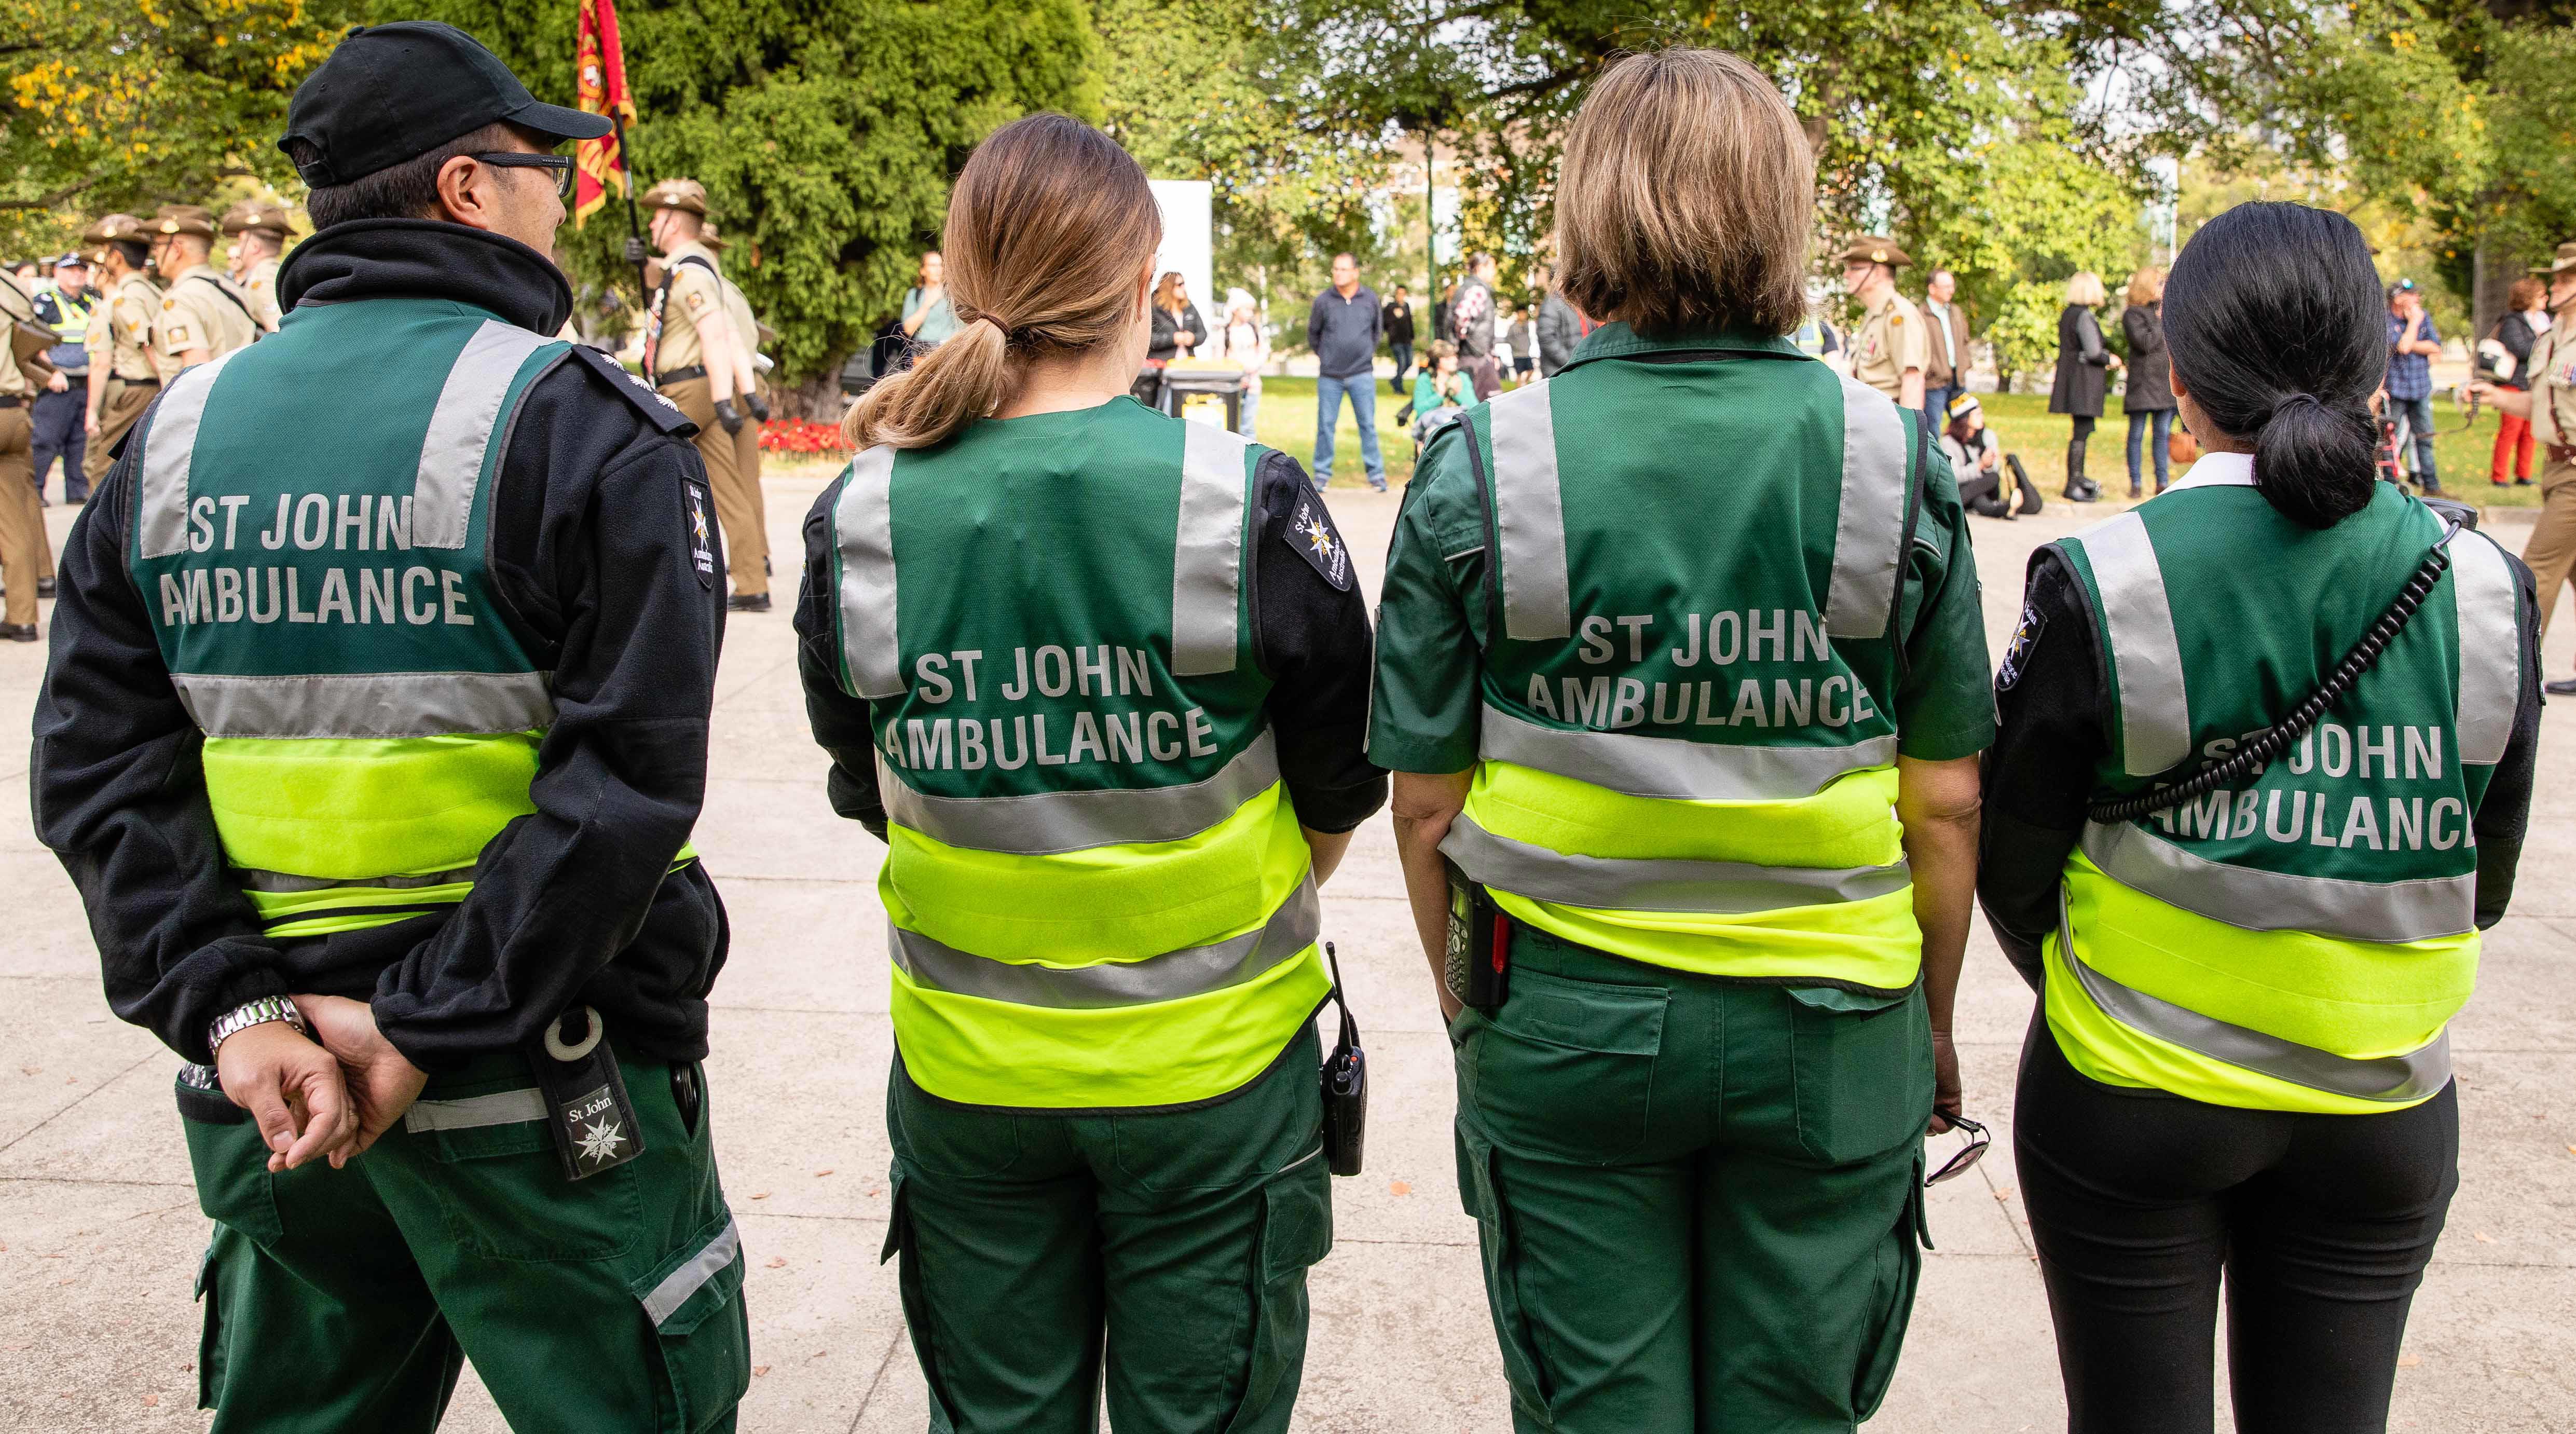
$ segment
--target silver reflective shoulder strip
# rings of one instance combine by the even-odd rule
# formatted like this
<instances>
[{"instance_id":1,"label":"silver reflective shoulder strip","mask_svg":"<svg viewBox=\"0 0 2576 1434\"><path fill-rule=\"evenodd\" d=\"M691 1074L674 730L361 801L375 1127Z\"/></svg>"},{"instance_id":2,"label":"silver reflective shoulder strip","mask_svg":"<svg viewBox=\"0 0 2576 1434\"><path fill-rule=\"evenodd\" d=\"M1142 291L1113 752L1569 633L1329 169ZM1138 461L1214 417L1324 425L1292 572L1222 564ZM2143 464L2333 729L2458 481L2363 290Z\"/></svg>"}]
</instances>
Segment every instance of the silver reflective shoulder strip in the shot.
<instances>
[{"instance_id":1,"label":"silver reflective shoulder strip","mask_svg":"<svg viewBox=\"0 0 2576 1434\"><path fill-rule=\"evenodd\" d=\"M1786 801L1809 797L1847 773L1894 764L1898 739L1892 734L1842 746L1794 746L1766 747L1696 743L1681 739L1612 732L1562 730L1542 727L1488 703L1481 715L1480 759L1509 762L1581 780L1629 796L1675 800L1742 801Z\"/></svg>"},{"instance_id":2,"label":"silver reflective shoulder strip","mask_svg":"<svg viewBox=\"0 0 2576 1434\"><path fill-rule=\"evenodd\" d=\"M2078 959L2062 920L2059 941L2068 966L2091 1000L2120 1024L2218 1061L2311 1089L2362 1100L2408 1105L2438 1093L2452 1078L2452 1065L2447 1031L2425 1046L2400 1056L2369 1059L2347 1058L2211 1018L2117 982Z\"/></svg>"},{"instance_id":3,"label":"silver reflective shoulder strip","mask_svg":"<svg viewBox=\"0 0 2576 1434\"><path fill-rule=\"evenodd\" d=\"M1614 859L1565 854L1493 834L1461 814L1439 848L1477 882L1528 898L1599 909L1739 914L1865 900L1905 890L1912 882L1905 861L1886 866L1839 869L1777 867L1735 862Z\"/></svg>"},{"instance_id":4,"label":"silver reflective shoulder strip","mask_svg":"<svg viewBox=\"0 0 2576 1434\"><path fill-rule=\"evenodd\" d=\"M350 888L404 890L473 882L477 869L471 866L441 872L349 879L315 877L251 868L232 868L232 877L237 884L248 890L272 893L306 893Z\"/></svg>"},{"instance_id":5,"label":"silver reflective shoulder strip","mask_svg":"<svg viewBox=\"0 0 2576 1434\"><path fill-rule=\"evenodd\" d=\"M187 520L191 466L206 404L219 373L241 349L189 369L172 379L141 438L143 468L137 504L140 556L146 559L174 556L187 550Z\"/></svg>"},{"instance_id":6,"label":"silver reflective shoulder strip","mask_svg":"<svg viewBox=\"0 0 2576 1434\"><path fill-rule=\"evenodd\" d=\"M2458 935L2474 929L2475 875L2378 883L2280 873L2210 861L2135 825L2087 823L2082 840L2083 851L2104 872L2122 884L2168 904L2248 931L2299 931L2355 941L2395 943Z\"/></svg>"},{"instance_id":7,"label":"silver reflective shoulder strip","mask_svg":"<svg viewBox=\"0 0 2576 1434\"><path fill-rule=\"evenodd\" d=\"M265 677L173 673L172 681L188 713L207 736L218 738L391 738L516 732L549 728L555 720L549 673L420 673L317 674Z\"/></svg>"},{"instance_id":8,"label":"silver reflective shoulder strip","mask_svg":"<svg viewBox=\"0 0 2576 1434\"><path fill-rule=\"evenodd\" d=\"M1558 454L1553 431L1551 383L1542 382L1496 395L1487 405L1493 459L1491 481L1501 559L1500 572L1506 637L1516 640L1564 639L1572 635L1569 562Z\"/></svg>"},{"instance_id":9,"label":"silver reflective shoulder strip","mask_svg":"<svg viewBox=\"0 0 2576 1434\"><path fill-rule=\"evenodd\" d=\"M502 405L521 367L532 353L557 341L497 320L487 320L467 341L447 375L423 439L413 491L411 542L415 548L460 549L466 541L475 499L488 454L503 423Z\"/></svg>"},{"instance_id":10,"label":"silver reflective shoulder strip","mask_svg":"<svg viewBox=\"0 0 2576 1434\"><path fill-rule=\"evenodd\" d=\"M1279 780L1275 737L1267 727L1219 771L1200 782L1156 788L1108 789L975 798L937 797L918 792L903 781L901 773L878 754L879 785L890 821L951 846L1023 855L1057 854L1107 845L1178 840L1217 825Z\"/></svg>"},{"instance_id":11,"label":"silver reflective shoulder strip","mask_svg":"<svg viewBox=\"0 0 2576 1434\"><path fill-rule=\"evenodd\" d=\"M2108 520L2069 540L2080 544L2094 577L2098 600L2112 650L2123 741L2122 768L2129 776L2150 776L2169 770L2190 754L2191 732L2185 675L2165 583L2144 520L2134 511Z\"/></svg>"},{"instance_id":12,"label":"silver reflective shoulder strip","mask_svg":"<svg viewBox=\"0 0 2576 1434\"><path fill-rule=\"evenodd\" d=\"M741 1258L738 1220L729 1218L725 1228L694 1256L659 1282L642 1300L643 1308L657 1329L675 1314L688 1299L717 1275Z\"/></svg>"},{"instance_id":13,"label":"silver reflective shoulder strip","mask_svg":"<svg viewBox=\"0 0 2576 1434\"><path fill-rule=\"evenodd\" d=\"M916 984L967 996L1047 1009L1113 1009L1183 999L1249 983L1310 949L1320 933L1320 903L1310 874L1261 928L1224 941L1167 952L1134 962L1107 962L1072 968L1002 962L970 954L889 923L889 955Z\"/></svg>"},{"instance_id":14,"label":"silver reflective shoulder strip","mask_svg":"<svg viewBox=\"0 0 2576 1434\"><path fill-rule=\"evenodd\" d=\"M1183 465L1173 565L1172 620L1172 662L1175 677L1218 675L1236 670L1242 559L1249 480L1246 457L1251 441L1207 423L1185 422Z\"/></svg>"},{"instance_id":15,"label":"silver reflective shoulder strip","mask_svg":"<svg viewBox=\"0 0 2576 1434\"><path fill-rule=\"evenodd\" d=\"M2521 691L2519 618L2519 586L2500 548L2483 533L2463 531L2451 542L2457 615L2458 669L2456 735L2460 762L2466 765L2493 765L2501 761L2511 736Z\"/></svg>"},{"instance_id":16,"label":"silver reflective shoulder strip","mask_svg":"<svg viewBox=\"0 0 2576 1434\"><path fill-rule=\"evenodd\" d=\"M1909 501L1906 414L1876 390L1847 377L1840 379L1843 394L1844 448L1840 498L1825 619L1829 637L1879 640L1887 635L1894 611L1903 555L1905 513Z\"/></svg>"},{"instance_id":17,"label":"silver reflective shoulder strip","mask_svg":"<svg viewBox=\"0 0 2576 1434\"><path fill-rule=\"evenodd\" d=\"M856 454L834 514L840 568L838 600L840 637L847 679L854 694L867 700L897 697L907 689L901 669L897 615L897 572L891 546L890 490L897 449L880 444Z\"/></svg>"},{"instance_id":18,"label":"silver reflective shoulder strip","mask_svg":"<svg viewBox=\"0 0 2576 1434\"><path fill-rule=\"evenodd\" d=\"M467 1129L545 1121L548 1117L545 1101L539 1089L526 1088L455 1100L417 1100L405 1115L406 1131L415 1132Z\"/></svg>"}]
</instances>

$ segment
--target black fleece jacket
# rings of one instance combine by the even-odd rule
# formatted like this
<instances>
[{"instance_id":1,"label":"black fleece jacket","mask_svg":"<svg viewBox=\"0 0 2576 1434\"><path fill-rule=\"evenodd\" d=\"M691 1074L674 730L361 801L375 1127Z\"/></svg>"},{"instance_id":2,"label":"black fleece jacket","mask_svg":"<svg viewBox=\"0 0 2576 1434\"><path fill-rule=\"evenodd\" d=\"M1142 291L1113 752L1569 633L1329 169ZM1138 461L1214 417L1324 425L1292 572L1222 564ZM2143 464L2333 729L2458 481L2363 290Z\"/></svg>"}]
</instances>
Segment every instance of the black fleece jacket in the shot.
<instances>
[{"instance_id":1,"label":"black fleece jacket","mask_svg":"<svg viewBox=\"0 0 2576 1434\"><path fill-rule=\"evenodd\" d=\"M131 444L76 525L63 556L49 667L36 712L31 786L38 834L63 860L87 907L111 1007L191 1061L207 1061L206 1030L214 1017L258 995L314 992L369 1000L386 1038L424 1070L524 1046L545 1023L576 1003L598 1008L622 1055L692 1061L706 1054L706 994L726 954L722 901L698 864L668 871L700 808L724 591L701 578L693 557L689 505L706 503L704 473L686 422L591 351L579 350L533 384L499 465L486 558L515 633L553 680L557 719L541 745L531 815L514 820L484 850L474 891L456 908L364 931L282 942L269 940L224 861L205 791L201 734L178 700L126 561L133 487ZM535 332L553 334L571 309L569 286L544 255L504 237L432 221L366 221L332 227L298 247L279 277L287 307L427 295L469 303ZM331 442L332 395L317 391L292 444Z\"/></svg>"}]
</instances>

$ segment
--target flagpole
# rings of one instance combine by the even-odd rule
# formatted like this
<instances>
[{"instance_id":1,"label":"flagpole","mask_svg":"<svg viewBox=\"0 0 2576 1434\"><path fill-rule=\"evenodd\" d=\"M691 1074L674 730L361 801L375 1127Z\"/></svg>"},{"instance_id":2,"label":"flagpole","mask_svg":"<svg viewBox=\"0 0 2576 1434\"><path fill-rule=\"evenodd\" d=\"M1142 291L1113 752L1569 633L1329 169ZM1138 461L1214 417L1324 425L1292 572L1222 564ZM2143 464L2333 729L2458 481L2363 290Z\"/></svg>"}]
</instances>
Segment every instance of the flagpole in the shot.
<instances>
[{"instance_id":1,"label":"flagpole","mask_svg":"<svg viewBox=\"0 0 2576 1434\"><path fill-rule=\"evenodd\" d=\"M639 168L624 128L622 110L612 105L610 111L621 163L625 171L624 198L629 217L630 238L641 244L642 236L634 194ZM639 303L649 305L650 291L645 260L639 256L635 266L639 284Z\"/></svg>"}]
</instances>

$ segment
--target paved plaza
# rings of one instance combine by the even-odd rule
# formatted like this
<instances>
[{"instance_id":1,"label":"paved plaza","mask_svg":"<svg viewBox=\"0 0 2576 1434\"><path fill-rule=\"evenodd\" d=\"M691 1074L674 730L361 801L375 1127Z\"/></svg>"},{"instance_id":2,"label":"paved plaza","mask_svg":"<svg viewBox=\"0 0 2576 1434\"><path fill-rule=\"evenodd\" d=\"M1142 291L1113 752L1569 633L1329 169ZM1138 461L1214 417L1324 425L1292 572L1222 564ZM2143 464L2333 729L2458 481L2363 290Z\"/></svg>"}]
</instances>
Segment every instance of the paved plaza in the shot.
<instances>
[{"instance_id":1,"label":"paved plaza","mask_svg":"<svg viewBox=\"0 0 2576 1434\"><path fill-rule=\"evenodd\" d=\"M924 1430L929 1417L883 1246L888 1195L883 1089L890 1048L876 841L831 813L797 685L789 616L782 610L732 621L719 684L709 790L695 839L732 915L733 952L716 991L710 1102L727 1190L744 1230L756 1374L740 1423L751 1434ZM106 1010L90 938L72 886L27 826L26 730L45 649L0 646L0 1010L0 1430L140 1434L204 1428L197 1404L198 1311L189 1294L206 1238L170 1093L177 1057ZM2563 711L2545 729L2539 793L2513 914L2489 936L2478 995L2454 1028L2463 1120L2461 1189L2413 1319L2397 1383L2395 1428L2452 1431L2576 1430L2576 814L2576 727ZM1335 1184L1337 1242L1313 1275L1314 1327L1297 1427L1309 1431L1504 1431L1510 1417L1473 1242L1452 1178L1450 1053L1407 915L1386 817L1367 825L1324 900L1374 1067L1367 1173ZM1967 1111L1995 1128L1998 1149L1976 1172L1933 1193L1935 1239L1903 1364L1873 1431L2016 1431L2063 1427L2047 1313L2009 1152L2012 1072L2032 1001L1979 923L1959 1007ZM2029 549L2083 521L2054 514L2012 523L1975 520L1989 639L2001 651ZM1336 488L1330 500L1373 593L1396 499ZM768 482L771 541L787 597L801 519L829 472L812 467ZM504 1428L470 1376L446 1427L477 1432ZM2576 621L2553 637L2550 672L2576 667ZM58 544L71 512L48 510Z\"/></svg>"}]
</instances>

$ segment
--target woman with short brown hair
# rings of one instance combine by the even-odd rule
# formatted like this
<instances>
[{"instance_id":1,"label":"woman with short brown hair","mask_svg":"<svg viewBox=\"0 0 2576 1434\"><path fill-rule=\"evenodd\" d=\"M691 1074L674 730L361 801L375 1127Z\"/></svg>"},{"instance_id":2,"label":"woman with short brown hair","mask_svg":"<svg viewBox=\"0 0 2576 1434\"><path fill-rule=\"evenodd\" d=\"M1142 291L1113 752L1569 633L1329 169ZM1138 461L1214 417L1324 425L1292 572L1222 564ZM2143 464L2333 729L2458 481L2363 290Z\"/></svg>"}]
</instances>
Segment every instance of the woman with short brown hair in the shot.
<instances>
[{"instance_id":1,"label":"woman with short brown hair","mask_svg":"<svg viewBox=\"0 0 2576 1434\"><path fill-rule=\"evenodd\" d=\"M1919 419L1806 355L1785 336L1799 323L1813 209L1813 168L1797 115L1759 70L1724 52L1673 50L1622 59L1598 80L1567 134L1556 234L1565 296L1602 321L1555 376L1471 407L1426 444L1390 550L1369 750L1397 775L1397 838L1416 921L1457 1046L1461 1196L1476 1217L1517 1428L1525 1431L1848 1430L1876 1408L1894 1366L1918 1277L1924 1136L1960 1118L1949 1015L1971 907L1978 754L1992 730L1989 671L1957 484Z\"/></svg>"}]
</instances>

